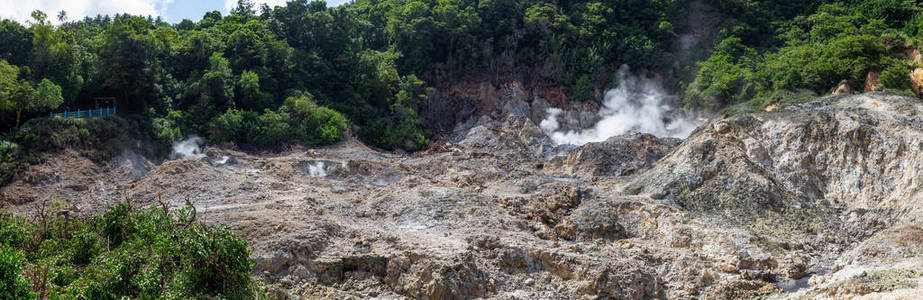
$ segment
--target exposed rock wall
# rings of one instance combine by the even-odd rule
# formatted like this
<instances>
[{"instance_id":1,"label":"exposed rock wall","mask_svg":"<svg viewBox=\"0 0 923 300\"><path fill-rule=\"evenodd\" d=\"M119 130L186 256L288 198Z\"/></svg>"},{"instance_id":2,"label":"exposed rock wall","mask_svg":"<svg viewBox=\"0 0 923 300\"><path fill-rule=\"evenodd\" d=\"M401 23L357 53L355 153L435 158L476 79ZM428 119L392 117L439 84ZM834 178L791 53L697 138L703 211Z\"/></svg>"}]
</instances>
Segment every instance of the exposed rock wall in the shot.
<instances>
[{"instance_id":1,"label":"exposed rock wall","mask_svg":"<svg viewBox=\"0 0 923 300\"><path fill-rule=\"evenodd\" d=\"M599 119L598 113L599 105L595 102L570 101L561 86L529 85L517 80L510 80L497 84L491 81L481 80L480 81L462 82L431 90L421 110L426 126L437 134L446 134L462 132L480 124L486 118L502 121L507 116L515 116L526 117L536 124L547 117L548 108L554 107L564 109L562 129L577 130L593 126Z\"/></svg>"}]
</instances>

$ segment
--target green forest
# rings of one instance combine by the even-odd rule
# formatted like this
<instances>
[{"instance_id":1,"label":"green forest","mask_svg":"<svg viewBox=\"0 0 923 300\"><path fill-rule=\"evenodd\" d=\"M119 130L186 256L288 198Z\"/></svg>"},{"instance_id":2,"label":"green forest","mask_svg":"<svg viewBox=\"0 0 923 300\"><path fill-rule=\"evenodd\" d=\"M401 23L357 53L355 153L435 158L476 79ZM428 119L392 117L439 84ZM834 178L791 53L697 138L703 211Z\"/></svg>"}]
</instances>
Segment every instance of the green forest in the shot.
<instances>
[{"instance_id":1,"label":"green forest","mask_svg":"<svg viewBox=\"0 0 923 300\"><path fill-rule=\"evenodd\" d=\"M205 137L210 143L265 149L296 144L315 146L334 143L350 132L368 144L382 149L414 151L424 148L436 132L419 112L430 90L466 79L511 76L532 83L563 87L571 101L600 101L600 92L614 85L614 71L622 64L663 75L669 91L682 97L687 111L747 111L773 104L788 105L826 94L843 81L861 89L869 72L880 72L879 90L913 96L909 73L918 65L903 54L919 47L923 20L920 3L908 0L827 1L687 0L623 1L465 0L361 0L331 8L322 1L295 0L279 7L257 6L243 0L226 15L214 10L197 22L186 20L173 24L149 16L117 15L70 20L65 12L35 12L27 23L5 20L0 23L0 124L5 129L0 154L8 165L30 149L56 143L34 133L48 126L67 126L46 119L51 112L91 108L99 97L116 97L122 120L155 144L168 145L193 134ZM114 134L94 132L86 122L66 122L87 136Z\"/></svg>"}]
</instances>

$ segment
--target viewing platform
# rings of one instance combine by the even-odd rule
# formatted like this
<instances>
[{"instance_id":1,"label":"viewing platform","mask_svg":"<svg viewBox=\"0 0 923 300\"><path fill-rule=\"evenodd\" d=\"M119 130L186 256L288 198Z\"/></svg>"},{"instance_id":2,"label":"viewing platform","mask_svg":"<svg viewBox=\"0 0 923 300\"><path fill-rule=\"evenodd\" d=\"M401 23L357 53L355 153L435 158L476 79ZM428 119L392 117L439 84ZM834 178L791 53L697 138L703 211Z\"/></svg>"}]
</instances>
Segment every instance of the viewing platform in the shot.
<instances>
[{"instance_id":1,"label":"viewing platform","mask_svg":"<svg viewBox=\"0 0 923 300\"><path fill-rule=\"evenodd\" d=\"M53 112L49 113L50 118L61 118L66 119L73 118L71 119L89 118L107 116L116 114L116 107L105 107L107 108L92 109L86 110L66 111L59 113L55 113Z\"/></svg>"}]
</instances>

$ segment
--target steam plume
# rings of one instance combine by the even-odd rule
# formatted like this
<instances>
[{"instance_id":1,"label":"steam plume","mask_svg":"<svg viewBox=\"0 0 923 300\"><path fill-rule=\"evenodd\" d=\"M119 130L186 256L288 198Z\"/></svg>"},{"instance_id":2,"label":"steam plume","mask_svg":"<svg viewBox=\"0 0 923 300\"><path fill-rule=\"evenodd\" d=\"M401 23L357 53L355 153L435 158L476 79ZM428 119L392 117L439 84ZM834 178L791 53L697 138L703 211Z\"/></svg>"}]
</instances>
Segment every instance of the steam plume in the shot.
<instances>
[{"instance_id":1,"label":"steam plume","mask_svg":"<svg viewBox=\"0 0 923 300\"><path fill-rule=\"evenodd\" d=\"M309 172L309 176L314 177L326 177L327 175L324 162L318 161L308 166Z\"/></svg>"},{"instance_id":2,"label":"steam plume","mask_svg":"<svg viewBox=\"0 0 923 300\"><path fill-rule=\"evenodd\" d=\"M205 155L201 153L200 146L201 142L202 144L202 139L197 136L192 136L184 140L179 142L173 143L172 148L171 158L175 159L179 159L189 157L202 157Z\"/></svg>"},{"instance_id":3,"label":"steam plume","mask_svg":"<svg viewBox=\"0 0 923 300\"><path fill-rule=\"evenodd\" d=\"M591 142L600 142L614 136L632 132L650 133L662 137L674 137L685 138L697 127L693 120L680 115L674 109L664 102L669 96L657 81L632 75L627 65L622 65L617 74L618 87L606 92L602 108L599 113L601 120L591 128L578 131L557 131L561 128L558 119L563 110L555 108L549 108L547 118L541 122L540 126L551 138L556 144L566 144L581 145Z\"/></svg>"}]
</instances>

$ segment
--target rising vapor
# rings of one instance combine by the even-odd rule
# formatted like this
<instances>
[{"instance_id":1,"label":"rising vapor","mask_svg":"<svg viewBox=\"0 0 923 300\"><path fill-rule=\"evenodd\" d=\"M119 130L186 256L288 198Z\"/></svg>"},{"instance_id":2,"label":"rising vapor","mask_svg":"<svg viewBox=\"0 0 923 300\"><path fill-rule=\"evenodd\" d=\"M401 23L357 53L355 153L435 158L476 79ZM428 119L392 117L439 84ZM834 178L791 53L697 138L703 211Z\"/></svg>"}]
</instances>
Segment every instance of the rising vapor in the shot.
<instances>
[{"instance_id":1,"label":"rising vapor","mask_svg":"<svg viewBox=\"0 0 923 300\"><path fill-rule=\"evenodd\" d=\"M171 159L180 159L188 157L204 157L201 151L200 146L202 142L201 138L197 136L191 136L185 140L178 142L172 144L172 148Z\"/></svg>"},{"instance_id":2,"label":"rising vapor","mask_svg":"<svg viewBox=\"0 0 923 300\"><path fill-rule=\"evenodd\" d=\"M559 131L560 127L558 120L563 110L555 108L549 108L547 117L540 123L540 127L557 144L566 144L581 145L591 142L601 142L611 137L632 132L650 133L660 137L673 137L686 138L697 126L693 119L682 115L663 101L669 97L658 81L631 75L628 65L622 65L617 73L618 87L606 92L602 108L599 113L601 120L591 128L578 131Z\"/></svg>"}]
</instances>

